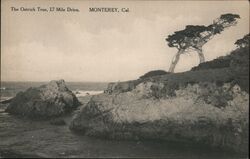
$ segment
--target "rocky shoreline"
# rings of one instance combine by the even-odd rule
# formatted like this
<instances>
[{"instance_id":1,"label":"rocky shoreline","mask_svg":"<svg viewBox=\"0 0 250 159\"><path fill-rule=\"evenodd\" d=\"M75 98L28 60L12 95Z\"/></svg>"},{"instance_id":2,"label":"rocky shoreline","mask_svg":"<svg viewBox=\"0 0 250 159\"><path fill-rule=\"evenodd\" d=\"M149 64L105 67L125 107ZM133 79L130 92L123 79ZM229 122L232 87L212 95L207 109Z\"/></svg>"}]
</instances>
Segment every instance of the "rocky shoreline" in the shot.
<instances>
[{"instance_id":1,"label":"rocky shoreline","mask_svg":"<svg viewBox=\"0 0 250 159\"><path fill-rule=\"evenodd\" d=\"M33 118L43 118L63 116L70 113L69 129L84 135L109 139L124 140L157 140L184 143L199 144L241 153L248 153L249 126L249 82L249 59L249 50L245 48L233 51L230 55L220 59L220 62L227 61L221 68L216 60L202 64L201 68L198 67L193 70L182 73L165 73L161 71L159 75L156 75L152 72L144 78L125 82L110 83L104 93L98 95L94 95L84 102L80 102L77 98L66 86L63 80L51 82L38 88L31 88L24 92L19 94L11 100L9 105L6 111L12 114ZM65 121L55 120L50 123L57 125L65 125Z\"/></svg>"},{"instance_id":2,"label":"rocky shoreline","mask_svg":"<svg viewBox=\"0 0 250 159\"><path fill-rule=\"evenodd\" d=\"M182 73L158 75L137 80L110 84L104 94L94 96L80 112L75 115L70 125L70 129L81 133L85 135L114 139L128 139L139 140L152 139L188 143L201 144L244 153L248 153L249 111L249 76L249 56L248 49L244 48L233 51L230 55L219 59L223 66L219 67L216 60L202 64L202 69L196 68L195 70ZM226 61L227 66L222 62Z\"/></svg>"},{"instance_id":3,"label":"rocky shoreline","mask_svg":"<svg viewBox=\"0 0 250 159\"><path fill-rule=\"evenodd\" d=\"M186 88L176 91L176 96L163 99L151 99L150 97L152 92L140 92L140 90L150 90L145 83L143 89L137 88L131 92L122 93L114 95L103 94L92 97L90 101L73 119L70 126L71 129L82 133L89 136L95 136L113 139L128 139L141 140L148 139L194 143L208 145L221 148L230 149L240 152L247 152L248 124L248 105L249 97L248 93L239 90L239 88L236 84L228 93L232 95L231 100L224 105L223 101L216 101L216 99L205 99L206 88L200 88L199 85L188 85ZM227 91L225 87L232 87L228 84L220 88ZM215 89L210 91L216 92ZM220 97L224 96L220 93Z\"/></svg>"}]
</instances>

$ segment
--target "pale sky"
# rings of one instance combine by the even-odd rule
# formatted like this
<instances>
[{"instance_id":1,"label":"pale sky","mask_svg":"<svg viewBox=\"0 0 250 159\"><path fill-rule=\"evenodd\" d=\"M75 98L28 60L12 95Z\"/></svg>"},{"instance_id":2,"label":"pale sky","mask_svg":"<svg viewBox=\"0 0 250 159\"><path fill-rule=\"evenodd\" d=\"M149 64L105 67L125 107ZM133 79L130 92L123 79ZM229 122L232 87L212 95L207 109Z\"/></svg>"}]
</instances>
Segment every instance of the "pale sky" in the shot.
<instances>
[{"instance_id":1,"label":"pale sky","mask_svg":"<svg viewBox=\"0 0 250 159\"><path fill-rule=\"evenodd\" d=\"M211 60L217 57L225 55L235 48L234 42L249 32L249 1L74 1L18 0L20 1L3 0L1 7L1 81L47 81L57 79L64 79L67 81L120 81L136 79L148 71L157 69L168 70L171 61L177 50L176 48L169 48L164 38L176 31L184 29L186 25L209 25L222 14L229 13L239 14L241 18L236 26L231 27L222 32L222 34L216 36L204 46L204 53L207 61ZM81 12L29 12L11 11L10 7L14 7L18 8L23 7L73 7L79 9ZM180 60L176 67L175 72L181 72L189 70L194 66L198 65L199 60L196 53L191 53L186 55L182 55ZM129 8L129 13L99 13L89 12L89 7L108 7Z\"/></svg>"}]
</instances>

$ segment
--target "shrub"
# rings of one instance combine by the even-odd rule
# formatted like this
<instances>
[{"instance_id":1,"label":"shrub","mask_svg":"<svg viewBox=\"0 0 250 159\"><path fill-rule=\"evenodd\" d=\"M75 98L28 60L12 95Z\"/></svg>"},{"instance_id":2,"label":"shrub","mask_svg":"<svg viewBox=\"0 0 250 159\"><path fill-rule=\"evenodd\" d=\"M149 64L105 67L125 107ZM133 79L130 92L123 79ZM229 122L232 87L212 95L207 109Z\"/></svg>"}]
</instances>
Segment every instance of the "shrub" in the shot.
<instances>
[{"instance_id":1,"label":"shrub","mask_svg":"<svg viewBox=\"0 0 250 159\"><path fill-rule=\"evenodd\" d=\"M163 70L153 70L155 71L151 71L147 73L142 76L140 76L140 79L143 79L155 76L163 75L168 74L170 73Z\"/></svg>"}]
</instances>

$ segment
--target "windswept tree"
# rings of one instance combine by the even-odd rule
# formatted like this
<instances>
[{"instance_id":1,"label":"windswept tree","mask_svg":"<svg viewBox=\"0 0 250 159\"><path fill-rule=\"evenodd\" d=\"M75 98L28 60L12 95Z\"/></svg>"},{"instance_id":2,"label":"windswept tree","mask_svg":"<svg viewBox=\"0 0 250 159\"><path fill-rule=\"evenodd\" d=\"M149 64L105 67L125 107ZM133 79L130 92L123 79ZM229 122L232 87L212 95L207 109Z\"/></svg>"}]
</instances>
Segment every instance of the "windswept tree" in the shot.
<instances>
[{"instance_id":1,"label":"windswept tree","mask_svg":"<svg viewBox=\"0 0 250 159\"><path fill-rule=\"evenodd\" d=\"M183 30L174 32L174 34L170 35L166 38L169 47L174 47L178 49L177 53L174 57L170 66L169 71L170 72L174 72L175 67L179 60L181 54L192 51L196 51L197 52L199 56L200 62L201 63L205 61L205 58L202 49L203 45L213 38L214 35L219 34L225 29L229 27L233 26L237 24L237 18L240 18L240 16L236 14L232 14L228 13L230 14L224 14L220 16L220 17L213 21L213 24L207 26L201 25L187 25L185 29Z\"/></svg>"},{"instance_id":2,"label":"windswept tree","mask_svg":"<svg viewBox=\"0 0 250 159\"><path fill-rule=\"evenodd\" d=\"M239 39L235 42L235 46L236 44L239 48L248 47L249 47L250 35L250 34L245 35L242 39Z\"/></svg>"}]
</instances>

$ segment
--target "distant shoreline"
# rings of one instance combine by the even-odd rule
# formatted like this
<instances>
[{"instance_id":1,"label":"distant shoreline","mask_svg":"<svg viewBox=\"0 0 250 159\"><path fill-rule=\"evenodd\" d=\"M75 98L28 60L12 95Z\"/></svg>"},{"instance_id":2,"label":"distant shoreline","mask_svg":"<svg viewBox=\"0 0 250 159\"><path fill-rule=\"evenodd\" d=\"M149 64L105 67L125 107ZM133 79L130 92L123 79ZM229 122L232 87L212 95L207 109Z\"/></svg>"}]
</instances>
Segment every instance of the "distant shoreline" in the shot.
<instances>
[{"instance_id":1,"label":"distant shoreline","mask_svg":"<svg viewBox=\"0 0 250 159\"><path fill-rule=\"evenodd\" d=\"M50 80L46 81L0 81L2 83L24 83L28 82L35 83L48 83ZM101 82L95 81L64 81L67 83L112 83L108 81L99 81Z\"/></svg>"}]
</instances>

